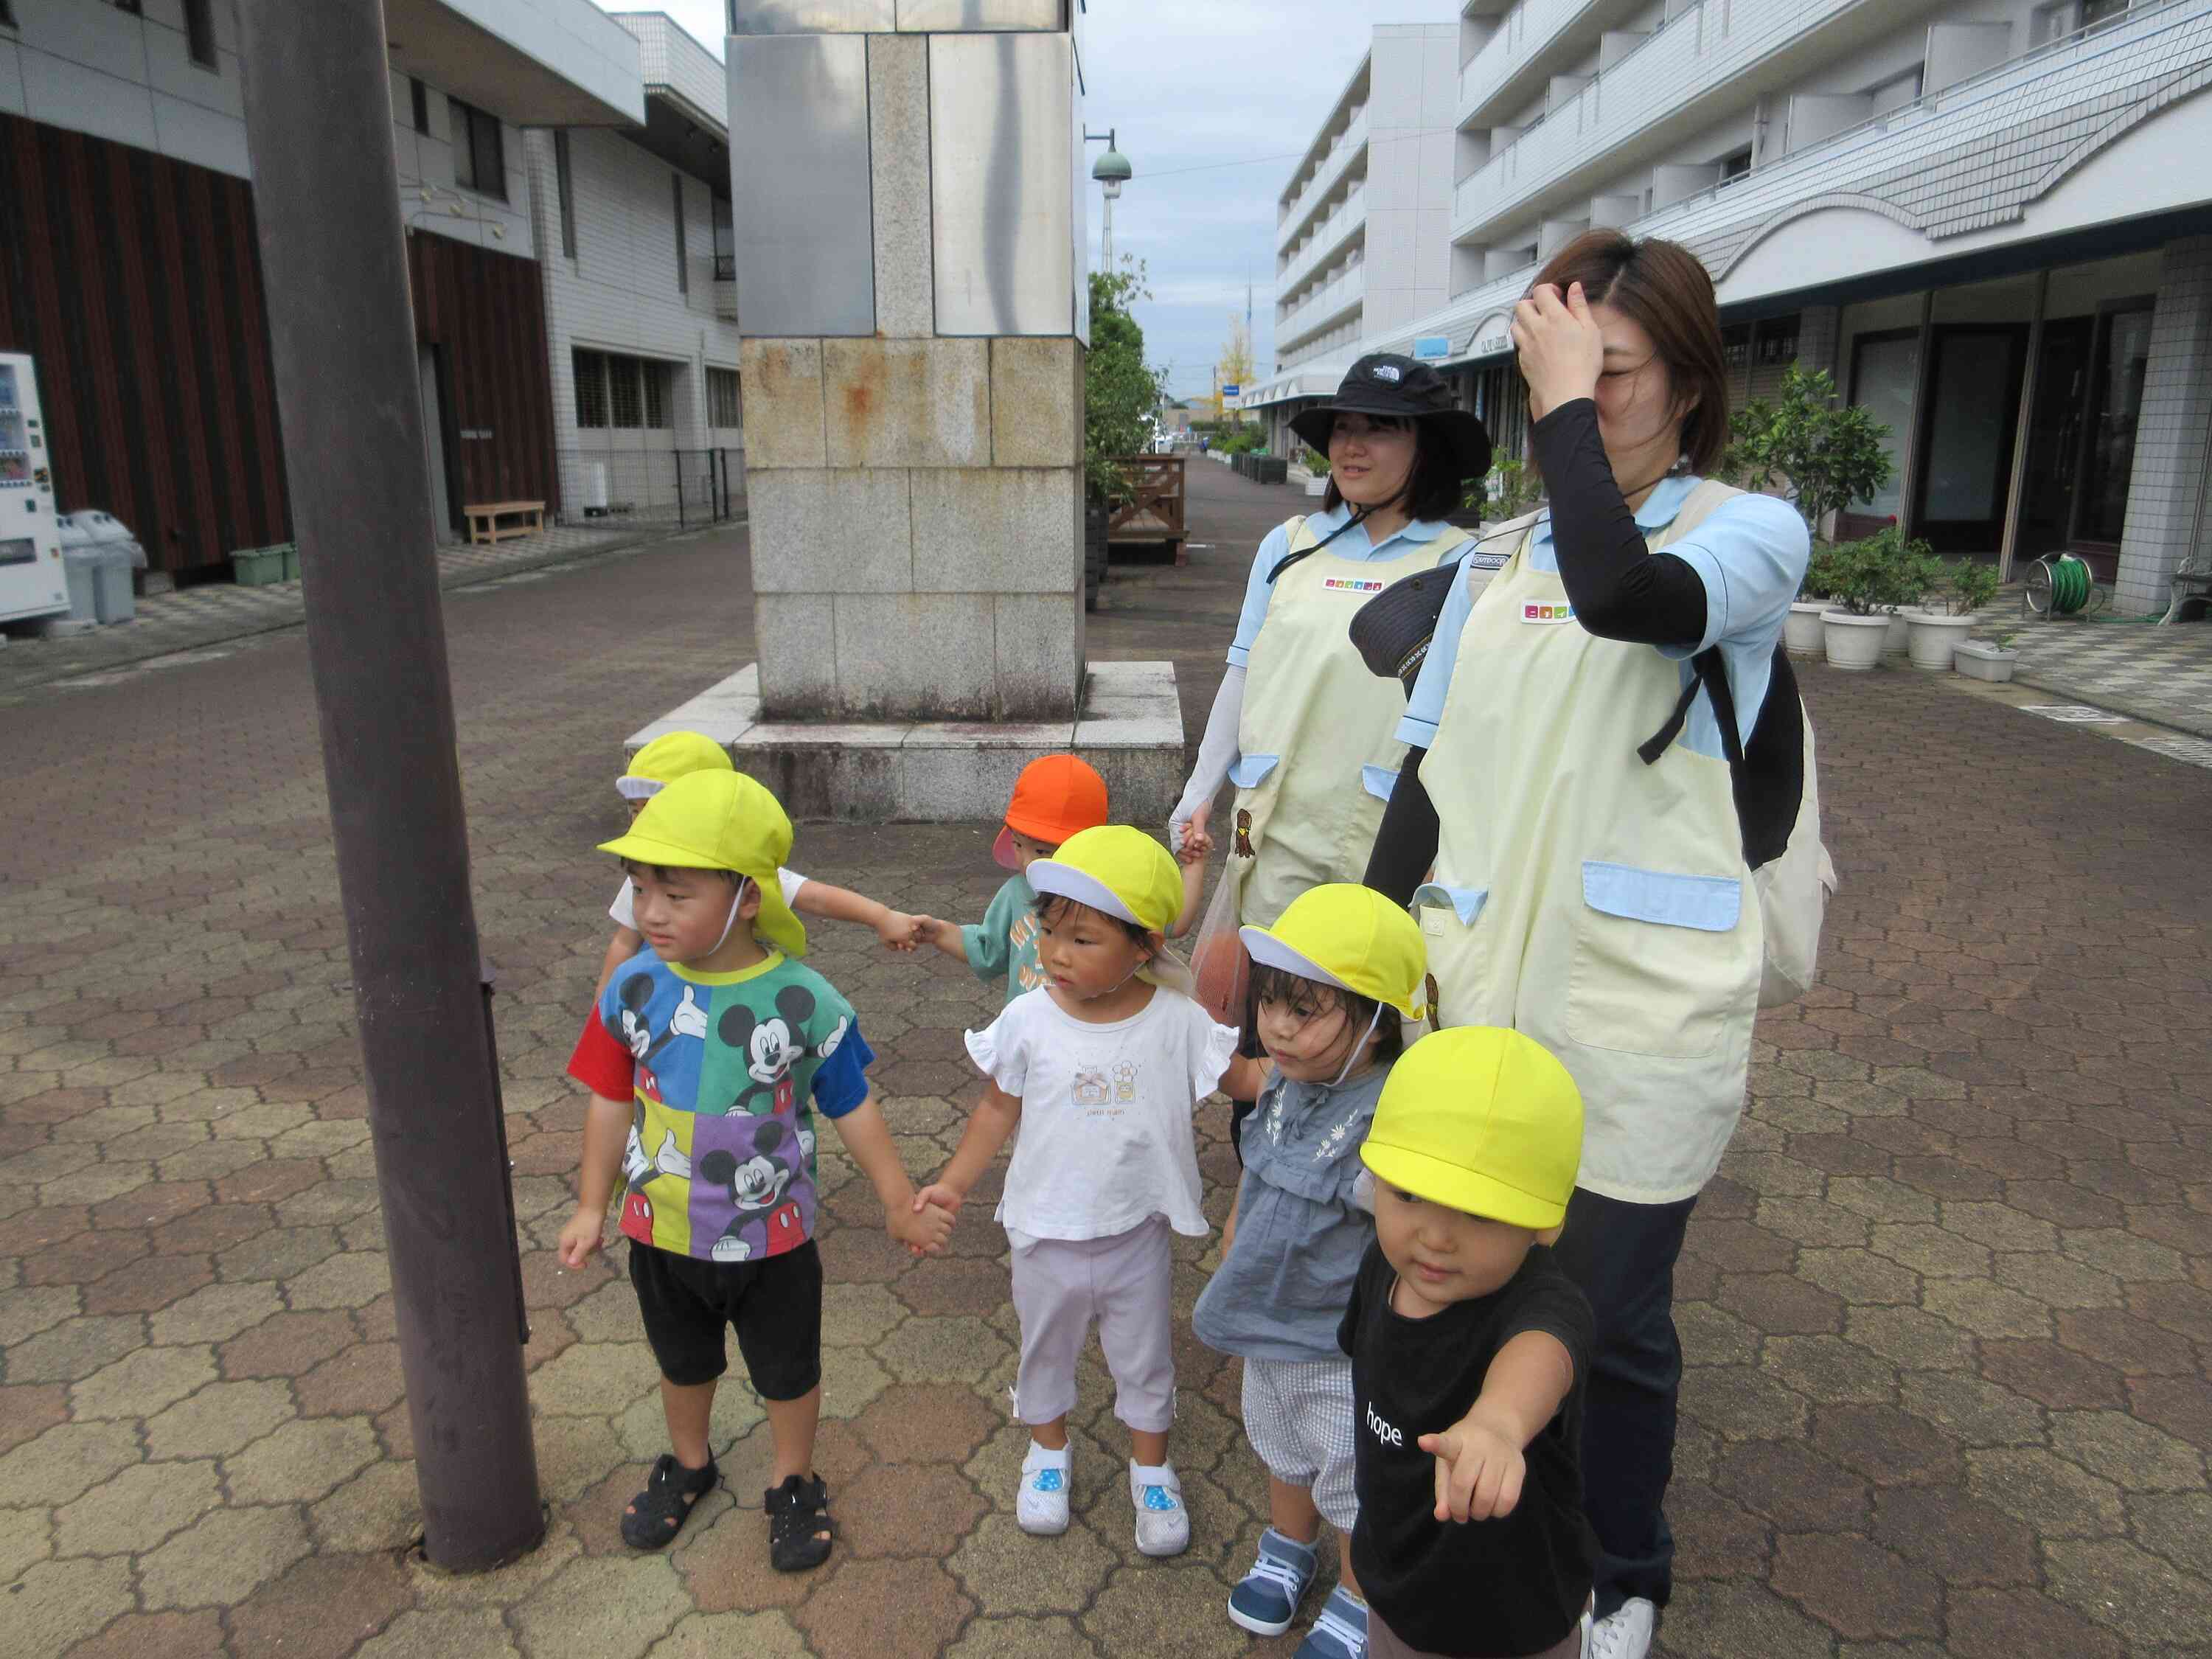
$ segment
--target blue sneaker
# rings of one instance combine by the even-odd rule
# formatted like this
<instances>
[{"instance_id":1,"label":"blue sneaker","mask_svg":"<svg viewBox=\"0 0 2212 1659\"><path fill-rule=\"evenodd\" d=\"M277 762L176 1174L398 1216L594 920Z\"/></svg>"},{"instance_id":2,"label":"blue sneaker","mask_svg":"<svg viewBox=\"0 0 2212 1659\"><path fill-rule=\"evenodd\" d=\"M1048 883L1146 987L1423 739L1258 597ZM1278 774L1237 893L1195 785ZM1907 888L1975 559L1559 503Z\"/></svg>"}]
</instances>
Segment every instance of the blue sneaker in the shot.
<instances>
[{"instance_id":1,"label":"blue sneaker","mask_svg":"<svg viewBox=\"0 0 2212 1659\"><path fill-rule=\"evenodd\" d=\"M1365 1659L1368 1613L1365 1605L1340 1587L1333 1590L1316 1623L1293 1656L1293 1659Z\"/></svg>"},{"instance_id":2,"label":"blue sneaker","mask_svg":"<svg viewBox=\"0 0 2212 1659\"><path fill-rule=\"evenodd\" d=\"M1269 1527L1261 1536L1255 1563L1233 1590L1229 1601L1229 1616L1236 1625L1255 1634L1270 1637L1284 1633L1294 1620L1300 1602L1316 1571L1316 1553L1313 1547L1298 1543Z\"/></svg>"}]
</instances>

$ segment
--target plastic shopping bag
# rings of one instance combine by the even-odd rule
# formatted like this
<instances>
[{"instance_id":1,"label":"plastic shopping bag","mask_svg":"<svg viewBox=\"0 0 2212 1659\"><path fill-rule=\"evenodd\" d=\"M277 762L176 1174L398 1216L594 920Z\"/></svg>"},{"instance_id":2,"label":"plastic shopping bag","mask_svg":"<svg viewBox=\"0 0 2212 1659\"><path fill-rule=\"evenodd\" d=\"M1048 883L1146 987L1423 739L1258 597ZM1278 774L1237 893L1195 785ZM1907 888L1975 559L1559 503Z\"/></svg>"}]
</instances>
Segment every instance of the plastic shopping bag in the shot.
<instances>
[{"instance_id":1,"label":"plastic shopping bag","mask_svg":"<svg viewBox=\"0 0 2212 1659\"><path fill-rule=\"evenodd\" d=\"M1249 960L1238 931L1240 881L1237 859L1232 854L1217 883L1201 918L1190 961L1196 981L1194 997L1218 1024L1242 1028L1246 1021Z\"/></svg>"}]
</instances>

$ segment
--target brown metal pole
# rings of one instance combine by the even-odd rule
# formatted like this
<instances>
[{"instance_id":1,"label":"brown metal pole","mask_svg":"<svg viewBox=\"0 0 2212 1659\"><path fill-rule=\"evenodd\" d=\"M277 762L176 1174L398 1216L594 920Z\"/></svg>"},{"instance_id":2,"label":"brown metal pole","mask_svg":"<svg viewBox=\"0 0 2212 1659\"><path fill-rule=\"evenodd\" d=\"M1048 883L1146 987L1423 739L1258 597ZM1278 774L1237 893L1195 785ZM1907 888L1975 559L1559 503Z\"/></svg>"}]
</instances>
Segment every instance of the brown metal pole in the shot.
<instances>
[{"instance_id":1,"label":"brown metal pole","mask_svg":"<svg viewBox=\"0 0 2212 1659\"><path fill-rule=\"evenodd\" d=\"M429 1560L452 1571L484 1570L529 1551L544 1535L520 1345L516 1255L497 1085L469 882L468 853L439 592L404 236L399 213L381 0L240 0L238 9L253 192L295 538L301 549L307 620L397 1320Z\"/></svg>"}]
</instances>

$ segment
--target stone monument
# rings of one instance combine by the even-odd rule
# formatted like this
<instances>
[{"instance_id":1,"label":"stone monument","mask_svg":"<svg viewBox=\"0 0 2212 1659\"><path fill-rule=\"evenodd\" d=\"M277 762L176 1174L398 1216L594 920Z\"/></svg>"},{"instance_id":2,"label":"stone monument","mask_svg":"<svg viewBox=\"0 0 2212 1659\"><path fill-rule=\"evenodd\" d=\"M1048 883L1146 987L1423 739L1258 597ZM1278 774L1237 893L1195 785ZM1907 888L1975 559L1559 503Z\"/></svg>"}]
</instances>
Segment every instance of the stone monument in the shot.
<instances>
[{"instance_id":1,"label":"stone monument","mask_svg":"<svg viewBox=\"0 0 2212 1659\"><path fill-rule=\"evenodd\" d=\"M1163 820L1181 780L1182 733L1171 664L1085 665L1083 587L1083 362L1088 328L1079 43L1072 0L732 0L726 58L758 665L636 735L691 723L729 741L737 763L776 788L795 816L883 820L993 817L1003 810L1016 770L1037 753L1073 746L1101 768L1122 819Z\"/></svg>"}]
</instances>

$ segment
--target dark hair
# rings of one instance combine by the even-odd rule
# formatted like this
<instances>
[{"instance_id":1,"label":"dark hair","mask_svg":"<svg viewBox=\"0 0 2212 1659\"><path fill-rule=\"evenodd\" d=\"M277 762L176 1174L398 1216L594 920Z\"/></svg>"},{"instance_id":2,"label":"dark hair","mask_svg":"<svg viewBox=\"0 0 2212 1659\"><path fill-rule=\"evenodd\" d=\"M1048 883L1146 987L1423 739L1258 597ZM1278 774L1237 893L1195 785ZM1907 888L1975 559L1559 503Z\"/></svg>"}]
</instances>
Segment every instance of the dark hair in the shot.
<instances>
[{"instance_id":1,"label":"dark hair","mask_svg":"<svg viewBox=\"0 0 2212 1659\"><path fill-rule=\"evenodd\" d=\"M1120 918L1061 894L1047 893L1037 896L1032 905L1032 912L1042 921L1051 925L1071 908L1088 910L1120 927L1133 939L1140 943L1150 942L1152 933L1139 924Z\"/></svg>"},{"instance_id":2,"label":"dark hair","mask_svg":"<svg viewBox=\"0 0 2212 1659\"><path fill-rule=\"evenodd\" d=\"M1703 263L1679 244L1656 238L1636 242L1617 229L1598 228L1583 233L1558 251L1539 272L1534 286L1554 284L1562 291L1579 282L1590 305L1607 304L1645 330L1667 369L1681 423L1680 447L1693 471L1707 476L1717 466L1729 437L1728 380L1713 283Z\"/></svg>"},{"instance_id":3,"label":"dark hair","mask_svg":"<svg viewBox=\"0 0 2212 1659\"><path fill-rule=\"evenodd\" d=\"M721 877L734 888L747 878L740 872L729 870L711 870L690 866L670 866L647 863L623 857L617 861L626 875L634 878L641 874L648 875L657 881L666 882L688 875L712 874Z\"/></svg>"},{"instance_id":4,"label":"dark hair","mask_svg":"<svg viewBox=\"0 0 2212 1659\"><path fill-rule=\"evenodd\" d=\"M1253 1008L1269 1000L1316 1013L1339 1007L1346 1012L1347 1029L1356 1040L1373 1023L1376 1060L1386 1064L1397 1059L1404 1047L1401 1021L1389 1016L1393 1011L1374 1000L1269 965L1255 963L1250 973L1249 994ZM1383 1016L1377 1021L1378 1008Z\"/></svg>"},{"instance_id":5,"label":"dark hair","mask_svg":"<svg viewBox=\"0 0 2212 1659\"><path fill-rule=\"evenodd\" d=\"M1464 485L1457 474L1457 464L1448 446L1441 441L1432 423L1413 417L1368 416L1375 425L1396 428L1412 426L1416 440L1415 456L1404 489L1398 498L1413 520L1434 521L1459 508L1464 497ZM1324 495L1323 511L1333 512L1346 503L1332 473Z\"/></svg>"}]
</instances>

